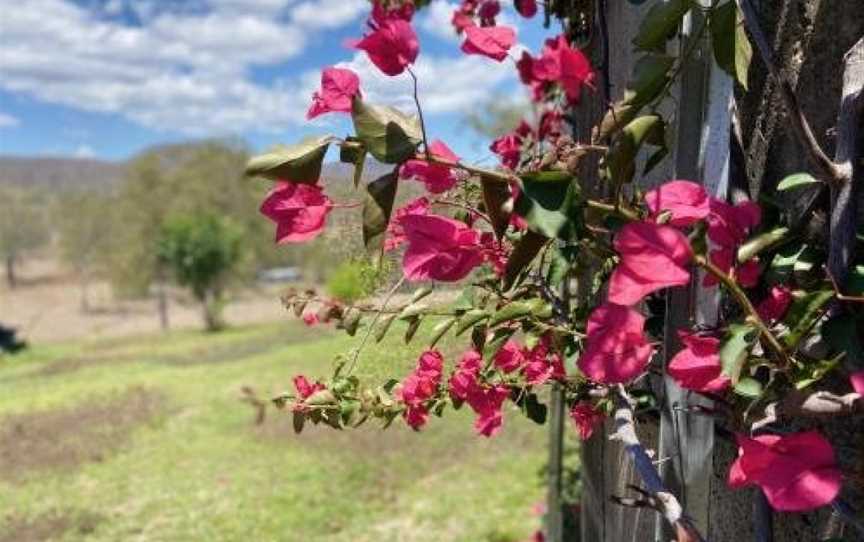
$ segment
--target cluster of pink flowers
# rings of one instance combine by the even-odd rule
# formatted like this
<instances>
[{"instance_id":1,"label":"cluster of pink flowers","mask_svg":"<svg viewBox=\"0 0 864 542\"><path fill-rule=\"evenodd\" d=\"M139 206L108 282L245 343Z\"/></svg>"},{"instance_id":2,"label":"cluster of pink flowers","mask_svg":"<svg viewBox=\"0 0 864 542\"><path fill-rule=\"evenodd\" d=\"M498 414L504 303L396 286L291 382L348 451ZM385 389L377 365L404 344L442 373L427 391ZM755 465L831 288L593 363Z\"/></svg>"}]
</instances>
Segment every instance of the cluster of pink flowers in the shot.
<instances>
[{"instance_id":1,"label":"cluster of pink flowers","mask_svg":"<svg viewBox=\"0 0 864 542\"><path fill-rule=\"evenodd\" d=\"M428 350L422 353L415 368L402 382L396 393L396 398L405 404L404 417L409 426L418 431L428 420L428 401L435 396L442 379L443 365L443 356L436 350Z\"/></svg>"},{"instance_id":2,"label":"cluster of pink flowers","mask_svg":"<svg viewBox=\"0 0 864 542\"><path fill-rule=\"evenodd\" d=\"M513 340L508 340L494 357L494 365L506 374L512 373L519 370L528 385L540 385L551 379L563 380L566 376L561 356L551 348L551 342L548 336L544 335L533 348L528 348Z\"/></svg>"},{"instance_id":3,"label":"cluster of pink flowers","mask_svg":"<svg viewBox=\"0 0 864 542\"><path fill-rule=\"evenodd\" d=\"M548 39L539 57L534 57L526 51L519 60L517 64L521 81L532 89L534 100L538 102L543 101L548 92L554 87L559 87L564 93L568 101L573 104L578 103L580 99L583 85L593 89L594 80L596 76L588 58L577 48L572 48L564 34Z\"/></svg>"},{"instance_id":4,"label":"cluster of pink flowers","mask_svg":"<svg viewBox=\"0 0 864 542\"><path fill-rule=\"evenodd\" d=\"M311 383L304 375L296 375L293 380L294 385L297 392L297 399L291 407L292 411L303 412L308 411L308 406L303 402L317 392L326 389L324 385L320 382Z\"/></svg>"},{"instance_id":5,"label":"cluster of pink flowers","mask_svg":"<svg viewBox=\"0 0 864 542\"><path fill-rule=\"evenodd\" d=\"M503 414L502 409L504 401L509 397L509 389L505 386L500 384L494 385L485 384L480 381L479 376L482 369L482 356L475 350L468 350L463 356L449 379L448 384L449 393L454 402L466 402L476 414L474 427L478 434L489 437L497 433L503 423Z\"/></svg>"}]
</instances>

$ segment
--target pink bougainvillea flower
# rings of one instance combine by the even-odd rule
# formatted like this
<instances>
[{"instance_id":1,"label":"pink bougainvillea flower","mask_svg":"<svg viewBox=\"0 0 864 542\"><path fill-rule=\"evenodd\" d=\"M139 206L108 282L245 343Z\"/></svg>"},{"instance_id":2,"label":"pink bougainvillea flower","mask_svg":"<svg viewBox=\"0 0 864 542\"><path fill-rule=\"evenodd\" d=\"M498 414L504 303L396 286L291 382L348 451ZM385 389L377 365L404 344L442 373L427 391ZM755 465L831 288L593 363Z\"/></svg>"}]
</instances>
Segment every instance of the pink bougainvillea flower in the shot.
<instances>
[{"instance_id":1,"label":"pink bougainvillea flower","mask_svg":"<svg viewBox=\"0 0 864 542\"><path fill-rule=\"evenodd\" d=\"M461 50L467 54L471 55L473 54L485 56L500 62L507 57L509 49L515 44L516 38L515 30L509 27L503 26L491 26L485 27L469 26L463 29L467 40L462 44Z\"/></svg>"},{"instance_id":2,"label":"pink bougainvillea flower","mask_svg":"<svg viewBox=\"0 0 864 542\"><path fill-rule=\"evenodd\" d=\"M633 222L624 226L615 237L614 244L615 250L619 253L621 260L610 278L608 299L612 303L623 305L633 305L652 292L668 287L685 285L689 282L690 274L685 267L690 260L692 253L686 237L678 230L672 227L645 222Z\"/></svg>"},{"instance_id":3,"label":"pink bougainvillea flower","mask_svg":"<svg viewBox=\"0 0 864 542\"><path fill-rule=\"evenodd\" d=\"M563 89L567 98L570 103L579 103L583 86L593 87L595 74L589 60L579 49L571 47L563 34L555 38L548 39L539 58L534 58L525 52L517 64L522 82L533 87L538 87L542 83L557 84ZM535 88L535 94L540 94L539 89Z\"/></svg>"},{"instance_id":4,"label":"pink bougainvillea flower","mask_svg":"<svg viewBox=\"0 0 864 542\"><path fill-rule=\"evenodd\" d=\"M293 380L294 387L297 392L297 399L291 406L291 411L301 412L305 412L309 409L307 405L303 404L304 401L315 393L325 389L325 387L321 382L316 382L313 384L303 375L296 375Z\"/></svg>"},{"instance_id":5,"label":"pink bougainvillea flower","mask_svg":"<svg viewBox=\"0 0 864 542\"><path fill-rule=\"evenodd\" d=\"M325 389L325 387L320 381L313 384L303 375L296 375L293 380L294 385L300 399L306 399L318 391Z\"/></svg>"},{"instance_id":6,"label":"pink bougainvillea flower","mask_svg":"<svg viewBox=\"0 0 864 542\"><path fill-rule=\"evenodd\" d=\"M415 62L419 52L419 43L415 32L409 22L401 18L390 17L373 23L373 31L360 40L347 43L351 47L365 51L371 62L377 66L385 75L393 76L401 74L411 64Z\"/></svg>"},{"instance_id":7,"label":"pink bougainvillea flower","mask_svg":"<svg viewBox=\"0 0 864 542\"><path fill-rule=\"evenodd\" d=\"M501 8L499 0L486 0L481 3L477 12L483 26L495 26L495 18L499 15Z\"/></svg>"},{"instance_id":8,"label":"pink bougainvillea flower","mask_svg":"<svg viewBox=\"0 0 864 542\"><path fill-rule=\"evenodd\" d=\"M483 261L491 265L493 270L498 277L503 277L506 271L506 267L510 252L503 242L498 241L492 232L484 232L481 236L481 241Z\"/></svg>"},{"instance_id":9,"label":"pink bougainvillea flower","mask_svg":"<svg viewBox=\"0 0 864 542\"><path fill-rule=\"evenodd\" d=\"M644 317L630 307L607 303L596 308L589 317L587 324L587 338L585 350L577 363L579 368L590 380L601 383L622 383L630 381L646 370L654 349L644 334Z\"/></svg>"},{"instance_id":10,"label":"pink bougainvillea flower","mask_svg":"<svg viewBox=\"0 0 864 542\"><path fill-rule=\"evenodd\" d=\"M757 312L762 319L768 322L776 321L783 318L792 300L792 294L789 288L781 285L772 287L767 297L760 302L757 308Z\"/></svg>"},{"instance_id":11,"label":"pink bougainvillea flower","mask_svg":"<svg viewBox=\"0 0 864 542\"><path fill-rule=\"evenodd\" d=\"M304 324L311 327L320 323L320 319L317 313L313 312L306 312L302 315L302 319Z\"/></svg>"},{"instance_id":12,"label":"pink bougainvillea flower","mask_svg":"<svg viewBox=\"0 0 864 542\"><path fill-rule=\"evenodd\" d=\"M591 403L585 402L580 402L573 405L570 411L570 416L576 426L580 439L584 441L589 439L597 428L602 425L605 419L605 414L595 408Z\"/></svg>"},{"instance_id":13,"label":"pink bougainvillea flower","mask_svg":"<svg viewBox=\"0 0 864 542\"><path fill-rule=\"evenodd\" d=\"M728 274L733 273L733 270L738 283L742 286L749 288L757 285L761 269L757 259L751 259L735 268L735 250L732 248L722 247L718 249L710 251L709 256L710 261L721 270ZM710 287L719 284L717 278L710 274L706 274L703 280L703 286Z\"/></svg>"},{"instance_id":14,"label":"pink bougainvillea flower","mask_svg":"<svg viewBox=\"0 0 864 542\"><path fill-rule=\"evenodd\" d=\"M739 456L730 468L728 482L731 487L738 488L749 485L759 485L773 509L781 511L798 512L817 508L833 502L842 485L841 473L836 465L833 448L821 434L815 431L805 431L782 436L776 435L761 435L751 438L741 434L736 435L739 447Z\"/></svg>"},{"instance_id":15,"label":"pink bougainvillea flower","mask_svg":"<svg viewBox=\"0 0 864 542\"><path fill-rule=\"evenodd\" d=\"M563 114L557 109L543 111L540 120L538 134L539 140L549 140L553 141L558 138L561 134L563 122Z\"/></svg>"},{"instance_id":16,"label":"pink bougainvillea flower","mask_svg":"<svg viewBox=\"0 0 864 542\"><path fill-rule=\"evenodd\" d=\"M313 185L285 182L281 182L270 192L260 207L260 212L277 224L276 239L277 244L290 243L299 243L311 240L319 235L323 230L327 215L333 207L333 203L323 192L321 187Z\"/></svg>"},{"instance_id":17,"label":"pink bougainvillea flower","mask_svg":"<svg viewBox=\"0 0 864 542\"><path fill-rule=\"evenodd\" d=\"M667 370L668 374L683 388L696 391L717 393L726 390L731 383L730 378L722 374L722 369L719 354L720 341L715 337L705 336L679 331L678 336L684 348L675 355L669 363Z\"/></svg>"},{"instance_id":18,"label":"pink bougainvillea flower","mask_svg":"<svg viewBox=\"0 0 864 542\"><path fill-rule=\"evenodd\" d=\"M710 211L709 196L702 186L694 182L682 180L674 180L666 183L645 194L645 201L654 219L662 212L670 213L669 225L679 227L687 227L707 217Z\"/></svg>"},{"instance_id":19,"label":"pink bougainvillea flower","mask_svg":"<svg viewBox=\"0 0 864 542\"><path fill-rule=\"evenodd\" d=\"M502 165L510 169L514 169L518 166L521 154L522 139L518 134L511 132L494 140L490 147L491 151L500 157Z\"/></svg>"},{"instance_id":20,"label":"pink bougainvillea flower","mask_svg":"<svg viewBox=\"0 0 864 542\"><path fill-rule=\"evenodd\" d=\"M509 397L509 390L506 386L499 384L494 386L486 387L476 386L468 395L467 402L477 415L475 419L474 427L478 434L488 437L494 436L500 429L503 423L503 416L502 409L504 401Z\"/></svg>"},{"instance_id":21,"label":"pink bougainvillea flower","mask_svg":"<svg viewBox=\"0 0 864 542\"><path fill-rule=\"evenodd\" d=\"M406 239L401 223L401 219L409 215L415 214L422 215L427 214L430 206L429 200L424 197L420 197L397 209L388 225L384 246L384 251L391 251L402 245Z\"/></svg>"},{"instance_id":22,"label":"pink bougainvillea flower","mask_svg":"<svg viewBox=\"0 0 864 542\"><path fill-rule=\"evenodd\" d=\"M455 185L458 179L456 172L452 167L436 163L431 163L424 160L408 160L400 169L400 177L405 178L413 178L423 182L430 193L437 194L447 191ZM436 159L453 163L457 163L460 159L446 144L439 140L435 140L430 145L430 152Z\"/></svg>"},{"instance_id":23,"label":"pink bougainvillea flower","mask_svg":"<svg viewBox=\"0 0 864 542\"><path fill-rule=\"evenodd\" d=\"M466 401L469 395L478 385L477 378L478 374L482 367L482 357L478 351L472 349L463 354L455 370L451 376L448 383L448 390L453 400Z\"/></svg>"},{"instance_id":24,"label":"pink bougainvillea flower","mask_svg":"<svg viewBox=\"0 0 864 542\"><path fill-rule=\"evenodd\" d=\"M321 89L313 94L312 103L307 113L307 119L311 119L328 112L351 112L353 98L359 94L359 78L354 72L348 69L330 67L323 70L321 78Z\"/></svg>"},{"instance_id":25,"label":"pink bougainvillea flower","mask_svg":"<svg viewBox=\"0 0 864 542\"><path fill-rule=\"evenodd\" d=\"M403 258L403 272L406 278L411 281L434 280L449 282L461 280L483 261L482 247L480 243L480 234L463 223L452 219L436 215L411 214L403 217L400 221L405 234L408 246Z\"/></svg>"},{"instance_id":26,"label":"pink bougainvillea flower","mask_svg":"<svg viewBox=\"0 0 864 542\"><path fill-rule=\"evenodd\" d=\"M850 375L850 382L854 391L859 394L864 395L864 370L858 371Z\"/></svg>"},{"instance_id":27,"label":"pink bougainvillea flower","mask_svg":"<svg viewBox=\"0 0 864 542\"><path fill-rule=\"evenodd\" d=\"M396 398L407 405L403 415L408 425L417 430L424 425L429 416L426 404L436 393L441 381L443 368L443 358L438 350L428 350L422 353L415 368L403 381L394 394Z\"/></svg>"},{"instance_id":28,"label":"pink bougainvillea flower","mask_svg":"<svg viewBox=\"0 0 864 542\"><path fill-rule=\"evenodd\" d=\"M409 23L412 19L415 11L415 6L410 2L406 2L398 7L386 7L377 0L373 2L373 9L371 15L372 22L378 25L394 19L408 21Z\"/></svg>"},{"instance_id":29,"label":"pink bougainvillea flower","mask_svg":"<svg viewBox=\"0 0 864 542\"><path fill-rule=\"evenodd\" d=\"M515 8L518 13L522 16L526 18L531 18L538 12L537 4L537 0L515 0Z\"/></svg>"},{"instance_id":30,"label":"pink bougainvillea flower","mask_svg":"<svg viewBox=\"0 0 864 542\"><path fill-rule=\"evenodd\" d=\"M522 373L526 381L530 385L540 385L551 379L562 380L566 378L566 374L561 356L552 350L551 340L547 334L540 338L542 339L531 349L524 352L525 362L522 368Z\"/></svg>"},{"instance_id":31,"label":"pink bougainvillea flower","mask_svg":"<svg viewBox=\"0 0 864 542\"><path fill-rule=\"evenodd\" d=\"M526 360L522 346L514 340L508 340L495 355L494 360L494 365L506 373L510 373L520 369Z\"/></svg>"},{"instance_id":32,"label":"pink bougainvillea flower","mask_svg":"<svg viewBox=\"0 0 864 542\"><path fill-rule=\"evenodd\" d=\"M710 212L707 218L709 239L722 247L735 247L745 240L750 230L758 226L761 220L761 210L758 205L750 201L746 201L733 206L720 200L711 198L709 206Z\"/></svg>"}]
</instances>

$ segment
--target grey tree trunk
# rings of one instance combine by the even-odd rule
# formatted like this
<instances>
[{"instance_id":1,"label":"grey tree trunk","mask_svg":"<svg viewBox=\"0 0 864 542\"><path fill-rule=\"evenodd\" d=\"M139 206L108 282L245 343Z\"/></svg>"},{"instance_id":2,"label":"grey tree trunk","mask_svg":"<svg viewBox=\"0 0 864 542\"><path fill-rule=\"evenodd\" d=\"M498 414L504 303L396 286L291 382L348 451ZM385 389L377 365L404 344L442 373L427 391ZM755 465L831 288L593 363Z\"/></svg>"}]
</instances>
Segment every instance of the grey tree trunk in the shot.
<instances>
[{"instance_id":1,"label":"grey tree trunk","mask_svg":"<svg viewBox=\"0 0 864 542\"><path fill-rule=\"evenodd\" d=\"M16 265L16 258L13 252L5 257L5 268L6 278L7 284L10 289L15 289L17 285L17 280L15 267Z\"/></svg>"}]
</instances>

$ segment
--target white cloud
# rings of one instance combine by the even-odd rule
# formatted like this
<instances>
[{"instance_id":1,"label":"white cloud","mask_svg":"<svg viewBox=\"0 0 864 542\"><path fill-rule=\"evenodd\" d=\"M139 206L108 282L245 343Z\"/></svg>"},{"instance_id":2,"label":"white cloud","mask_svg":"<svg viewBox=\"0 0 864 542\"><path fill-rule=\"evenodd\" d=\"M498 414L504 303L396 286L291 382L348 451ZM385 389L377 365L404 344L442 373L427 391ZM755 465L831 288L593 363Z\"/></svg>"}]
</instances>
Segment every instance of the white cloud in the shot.
<instances>
[{"instance_id":1,"label":"white cloud","mask_svg":"<svg viewBox=\"0 0 864 542\"><path fill-rule=\"evenodd\" d=\"M418 26L427 32L443 40L456 43L462 40L457 34L451 22L453 13L458 7L458 4L448 1L439 0L430 4L419 17Z\"/></svg>"},{"instance_id":2,"label":"white cloud","mask_svg":"<svg viewBox=\"0 0 864 542\"><path fill-rule=\"evenodd\" d=\"M425 113L446 113L463 111L487 97L497 87L507 82L516 82L515 70L510 62L498 63L487 58L478 56L438 57L421 54L413 69L418 78L419 97ZM396 77L389 77L383 74L370 62L365 54L357 53L351 61L339 65L357 71L363 89L370 101L388 103L407 110L413 110L413 81L407 73Z\"/></svg>"},{"instance_id":3,"label":"white cloud","mask_svg":"<svg viewBox=\"0 0 864 542\"><path fill-rule=\"evenodd\" d=\"M306 28L337 28L357 19L363 14L368 13L370 4L367 0L306 0L291 9L290 14L293 22Z\"/></svg>"},{"instance_id":4,"label":"white cloud","mask_svg":"<svg viewBox=\"0 0 864 542\"><path fill-rule=\"evenodd\" d=\"M85 144L80 144L76 149L73 154L76 158L91 158L95 157L96 153L90 146Z\"/></svg>"},{"instance_id":5,"label":"white cloud","mask_svg":"<svg viewBox=\"0 0 864 542\"><path fill-rule=\"evenodd\" d=\"M20 125L19 119L11 115L7 114L3 112L0 112L0 129L9 128L14 128Z\"/></svg>"},{"instance_id":6,"label":"white cloud","mask_svg":"<svg viewBox=\"0 0 864 542\"><path fill-rule=\"evenodd\" d=\"M147 127L174 132L212 135L253 131L280 131L304 124L310 95L319 83L318 69L291 74L286 79L265 83L252 79L252 68L281 64L302 55L310 31L342 26L358 19L368 10L368 0L190 0L184 9L169 11L173 3L144 0L123 0L108 5L115 13L133 11L145 14L138 25L128 25L95 12L65 0L26 0L0 16L0 88L81 110L118 114ZM485 58L464 56L454 50L454 58L421 54L416 67L424 111L432 114L463 110L507 80L516 81L512 62L497 63ZM358 53L346 64L360 74L363 88L370 99L410 107L411 78L406 75L392 79L380 73L363 54Z\"/></svg>"}]
</instances>

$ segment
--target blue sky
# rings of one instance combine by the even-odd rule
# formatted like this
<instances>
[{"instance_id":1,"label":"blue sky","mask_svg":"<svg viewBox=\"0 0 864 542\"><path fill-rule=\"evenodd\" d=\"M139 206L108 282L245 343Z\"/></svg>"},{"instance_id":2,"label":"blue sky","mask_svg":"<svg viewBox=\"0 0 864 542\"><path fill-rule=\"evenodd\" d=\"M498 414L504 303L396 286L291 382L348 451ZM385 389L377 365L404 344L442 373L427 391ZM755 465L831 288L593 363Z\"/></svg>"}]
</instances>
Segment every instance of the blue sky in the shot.
<instances>
[{"instance_id":1,"label":"blue sky","mask_svg":"<svg viewBox=\"0 0 864 542\"><path fill-rule=\"evenodd\" d=\"M361 0L0 0L0 154L96 157L113 160L124 160L150 145L206 137L241 137L255 150L321 133L347 134L351 131L347 116L333 114L308 122L303 118L323 66L342 64L359 72L363 91L368 100L410 109L411 80L407 74L392 79L379 73L361 53L344 47L345 40L362 36L369 3ZM464 157L481 161L489 157L481 141L463 126L464 113L496 93L511 99L525 99L511 59L499 64L489 59L462 54L448 21L456 0L436 0L413 20L422 46L416 69L430 137L440 137ZM538 17L527 22L506 7L500 23L517 26L520 43L535 51L546 34Z\"/></svg>"}]
</instances>

